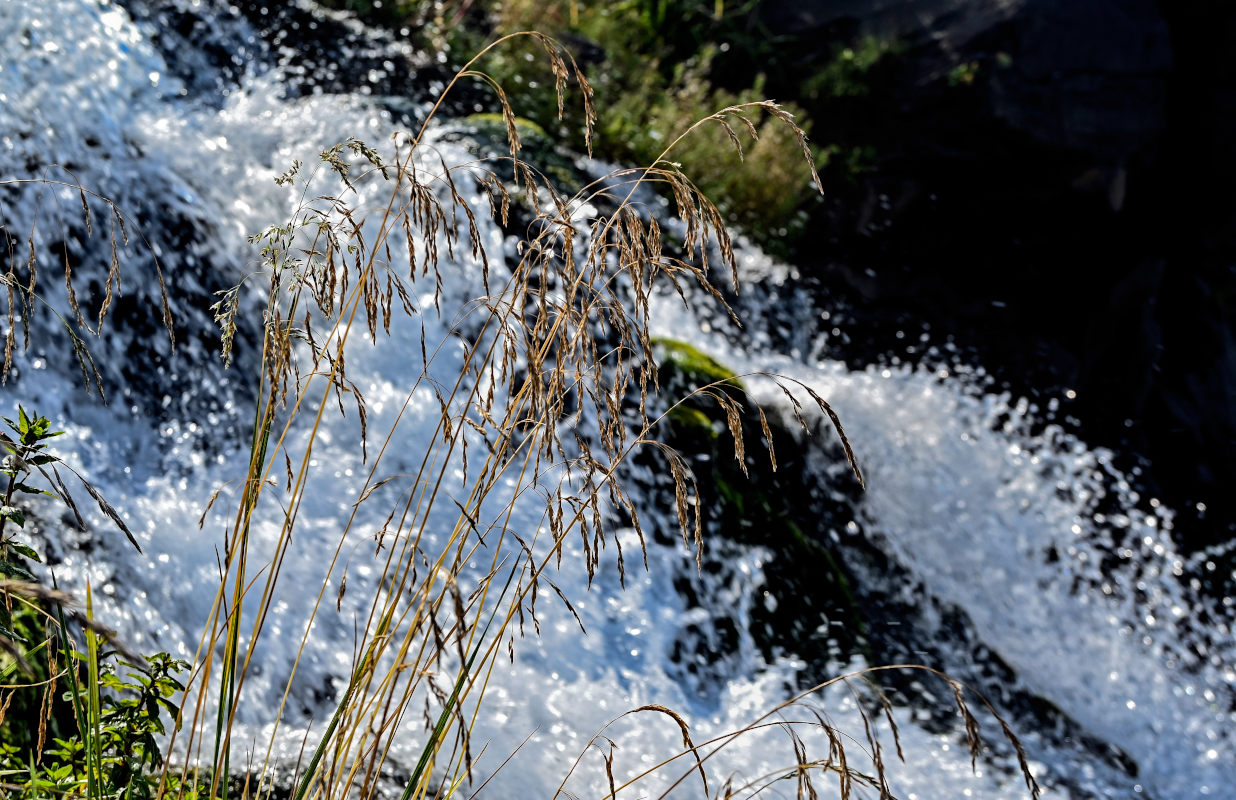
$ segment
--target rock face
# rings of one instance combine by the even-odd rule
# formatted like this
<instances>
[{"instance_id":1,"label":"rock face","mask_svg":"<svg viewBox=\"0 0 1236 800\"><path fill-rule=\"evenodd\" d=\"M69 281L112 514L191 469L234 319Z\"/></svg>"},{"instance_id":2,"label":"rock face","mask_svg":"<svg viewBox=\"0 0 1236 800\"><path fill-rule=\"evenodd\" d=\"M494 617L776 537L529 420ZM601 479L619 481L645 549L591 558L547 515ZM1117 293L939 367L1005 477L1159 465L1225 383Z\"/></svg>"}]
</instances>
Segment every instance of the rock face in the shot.
<instances>
[{"instance_id":1,"label":"rock face","mask_svg":"<svg viewBox=\"0 0 1236 800\"><path fill-rule=\"evenodd\" d=\"M1229 56L1236 41L1236 5L1210 0L765 0L755 13L768 32L815 45L808 56L823 64L839 42L857 44L867 36L895 43L863 98L819 121L813 139L836 135L871 145L875 155L869 168L849 184L837 182L812 222L819 238L801 259L830 300L850 307L854 343L837 354L860 361L894 352L896 330L930 327L934 341L951 338L1018 392L1070 388L1078 395L1067 408L1091 443L1113 445L1145 456L1151 461L1148 489L1181 510L1206 505L1205 518L1180 520L1187 542L1196 548L1230 538L1236 510L1226 487L1236 481L1236 324L1236 215L1230 189L1236 168L1236 66Z\"/></svg>"},{"instance_id":2,"label":"rock face","mask_svg":"<svg viewBox=\"0 0 1236 800\"><path fill-rule=\"evenodd\" d=\"M1171 63L1168 29L1149 0L1079 3L1060 0L1024 4L1018 15L992 34L988 47L1008 47L1008 66L995 71L991 83L993 112L1015 130L1023 131L1048 145L1123 160L1134 157L1151 147L1164 127L1168 76ZM1120 163L1102 165L1119 171Z\"/></svg>"},{"instance_id":3,"label":"rock face","mask_svg":"<svg viewBox=\"0 0 1236 800\"><path fill-rule=\"evenodd\" d=\"M997 67L985 80L990 114L1010 128L1048 145L1126 159L1154 140L1163 129L1168 77L1172 62L1169 27L1152 0L888 0L873 2L858 0L771 0L760 7L763 20L772 32L784 34L796 31L840 32L897 42L915 64L916 80L927 84L961 65L973 64L975 69Z\"/></svg>"}]
</instances>

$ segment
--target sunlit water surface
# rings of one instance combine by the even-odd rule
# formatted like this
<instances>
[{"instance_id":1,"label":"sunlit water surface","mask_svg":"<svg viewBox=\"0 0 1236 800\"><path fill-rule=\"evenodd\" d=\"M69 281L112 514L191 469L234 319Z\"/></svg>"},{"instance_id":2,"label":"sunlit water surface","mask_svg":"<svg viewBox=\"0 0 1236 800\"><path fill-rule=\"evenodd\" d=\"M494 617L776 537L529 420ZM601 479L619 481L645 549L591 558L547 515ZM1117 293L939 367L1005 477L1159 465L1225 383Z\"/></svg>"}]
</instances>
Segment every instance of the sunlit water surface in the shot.
<instances>
[{"instance_id":1,"label":"sunlit water surface","mask_svg":"<svg viewBox=\"0 0 1236 800\"><path fill-rule=\"evenodd\" d=\"M960 608L972 635L1014 669L1018 688L1051 703L1093 739L1117 746L1137 766L1135 776L1053 731L1021 731L1035 772L1055 796L1229 797L1236 782L1230 600L1202 599L1189 582L1206 557L1189 562L1175 552L1169 532L1173 512L1144 497L1110 465L1112 457L1041 421L1049 410L983 391L974 376L925 367L858 370L771 350L764 335L788 307L802 308L786 271L749 247L739 253L748 279L772 288L772 300L742 336L724 337L713 314L701 315L671 295L656 304L656 333L694 342L740 372L770 370L802 380L837 408L860 455L869 488L855 506L856 524L913 579L903 590L926 610L917 623L931 636L933 607ZM156 330L112 329L99 361L115 361L141 334L145 375L103 369L116 390L108 407L86 399L53 324L43 324L3 396L7 415L19 401L50 417L69 433L56 444L126 515L145 548L140 556L99 522L101 542L48 530L59 581L79 590L90 580L106 616L136 647L192 656L214 597L229 493L201 530L197 524L210 493L241 475L246 455L213 431L245 427L244 386L226 377L211 346L210 318L199 301L236 282L258 262L246 237L289 216L296 198L272 179L348 135L383 144L401 124L370 97L325 95L285 101L278 66L247 64L236 85L201 78L189 85L122 6L91 0L0 3L0 178L34 177L47 164L65 165L85 185L155 222L145 233L162 264L184 333L174 355ZM541 635L517 642L514 663L496 668L476 738L487 746L476 771L481 779L519 747L487 795L549 797L598 729L628 709L653 702L683 711L700 742L742 726L789 696L802 667L791 655L769 665L750 646L730 660L716 701L705 702L682 685L668 657L688 613L672 579L692 562L682 549L653 544L647 574L630 571L621 590L612 560L591 587L568 560L555 580L572 601L588 635L559 604L541 603ZM310 493L241 711L243 730L259 755L312 606L304 587L319 587L363 476L355 419L329 417L314 456L321 486ZM324 719L352 664L353 622L376 578L371 532L380 529L388 506L375 505L344 547L349 594L335 611L334 574L293 692L278 752L295 759L305 726ZM1005 751L971 771L959 726L941 734L911 708L897 709L905 765L889 758L894 788L902 797L1025 797L1026 791ZM406 376L420 371L419 326L446 348L430 369L448 383L459 370L460 348L447 334L448 313L395 324L390 342L350 350L350 370L370 401L370 430L389 431L407 398ZM677 751L681 734L667 718L645 713L610 728L617 774L631 774ZM39 247L51 249L79 202L73 190L5 194L4 223L17 233L38 229ZM783 733L732 742L709 766L714 788L727 776L768 774L792 759ZM409 468L431 444L439 412L435 399L416 393L396 430L398 451L383 464L387 473ZM125 250L129 294L158 314L148 251L136 242ZM243 19L197 3L168 1L207 20L217 41L255 42ZM446 263L446 298L461 302L482 293L475 263ZM864 724L852 696L842 689L824 698L834 725L859 734ZM836 473L838 458L824 429L811 456L823 490ZM601 755L586 754L570 785L576 792L605 786ZM767 553L739 547L732 568L757 582ZM270 553L279 529L273 513L255 526L256 550ZM535 503L516 503L515 528L536 529L541 517ZM768 407L786 409L780 392L754 378L753 391ZM492 254L513 247L494 226L482 230ZM437 144L447 162L471 158L456 144ZM669 530L667 509L645 508L640 514ZM684 763L649 783L660 787L690 771ZM209 58L183 51L183 64L206 70ZM754 598L738 596L731 611L741 617ZM415 758L416 735L394 757ZM682 796L699 796L689 779Z\"/></svg>"}]
</instances>

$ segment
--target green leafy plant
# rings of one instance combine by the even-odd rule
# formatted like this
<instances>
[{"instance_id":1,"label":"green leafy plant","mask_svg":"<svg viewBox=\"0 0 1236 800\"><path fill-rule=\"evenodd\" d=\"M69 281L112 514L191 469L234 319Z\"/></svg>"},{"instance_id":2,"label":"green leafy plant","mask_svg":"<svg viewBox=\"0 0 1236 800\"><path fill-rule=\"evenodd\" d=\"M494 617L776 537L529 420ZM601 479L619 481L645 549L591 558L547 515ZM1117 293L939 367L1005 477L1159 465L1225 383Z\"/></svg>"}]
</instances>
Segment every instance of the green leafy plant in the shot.
<instances>
[{"instance_id":1,"label":"green leafy plant","mask_svg":"<svg viewBox=\"0 0 1236 800\"><path fill-rule=\"evenodd\" d=\"M23 558L41 561L36 551L18 536L26 523L27 511L16 504L20 495L42 495L61 500L72 514L77 526L84 530L86 526L77 505L57 469L57 465L74 475L101 510L125 535L132 546L140 552L140 547L132 532L116 510L90 482L47 450L49 440L64 433L52 430L49 419L37 414L29 414L19 405L17 422L5 416L4 421L17 438L0 431L0 445L7 453L0 464L0 472L7 480L0 515L0 571L8 577L34 582L38 580L19 561ZM49 488L40 489L26 482L36 471L43 477Z\"/></svg>"},{"instance_id":2,"label":"green leafy plant","mask_svg":"<svg viewBox=\"0 0 1236 800\"><path fill-rule=\"evenodd\" d=\"M19 405L17 420L3 419L14 436L0 433L0 442L7 452L0 471L7 479L0 516L0 569L6 577L0 584L0 643L9 660L0 669L0 714L3 718L4 743L0 748L0 783L14 787L19 798L41 798L77 794L93 798L120 797L147 800L158 794L163 758L158 739L165 731L164 717L174 719L179 711L174 700L185 687L173 676L188 666L162 653L141 660L102 648L107 631L94 621L88 592L86 615L74 614L84 637L84 652L72 648L71 628L62 607L73 602L67 595L42 585L27 563L43 561L23 532L30 517L16 499L23 495L41 495L61 499L81 524L79 511L55 468L62 460L48 452L49 440L61 435L46 418ZM36 488L26 481L40 473L55 491ZM111 508L90 484L84 484L102 507Z\"/></svg>"},{"instance_id":3,"label":"green leafy plant","mask_svg":"<svg viewBox=\"0 0 1236 800\"><path fill-rule=\"evenodd\" d=\"M24 408L19 406L19 420L14 421L6 417L5 422L17 439L0 432L0 441L7 453L0 465L0 474L7 478L3 499L0 503L0 573L9 578L32 581L37 580L21 563L22 558L41 561L35 550L19 537L26 523L26 513L17 503L17 496L24 494L56 496L50 492L33 487L24 481L33 471L58 460L44 452L47 440L63 433L50 430L50 421L38 415L28 416ZM12 624L9 607L0 610L0 645L10 651L14 645L14 639L19 638L11 629Z\"/></svg>"},{"instance_id":4,"label":"green leafy plant","mask_svg":"<svg viewBox=\"0 0 1236 800\"><path fill-rule=\"evenodd\" d=\"M172 659L166 652L148 656L144 665L132 664L111 651L99 656L100 667L91 666L91 682L98 685L97 731L98 765L105 793L146 800L155 796L160 786L158 772L164 761L159 739L167 732L164 718L175 721L180 711L176 701L185 686L173 676L188 669L187 662ZM70 754L54 750L48 753L55 758ZM71 758L66 763L81 763Z\"/></svg>"},{"instance_id":5,"label":"green leafy plant","mask_svg":"<svg viewBox=\"0 0 1236 800\"><path fill-rule=\"evenodd\" d=\"M187 664L162 653L147 657L144 665L133 664L112 651L100 652L92 647L86 654L73 652L74 672L80 667L87 675L80 683L73 673L68 681L74 687L64 694L84 720L86 733L79 729L52 738L40 752L24 752L15 745L5 745L0 760L0 781L14 788L16 798L47 798L67 796L144 800L182 791L186 797L199 796L195 786L181 786L174 776L169 779L161 773L164 758L158 741L166 734L166 721L174 720L180 711L174 700L185 688L174 675L187 669Z\"/></svg>"},{"instance_id":6,"label":"green leafy plant","mask_svg":"<svg viewBox=\"0 0 1236 800\"><path fill-rule=\"evenodd\" d=\"M156 796L163 757L157 738L165 733L163 718L174 719L179 711L174 699L185 687L173 676L188 666L161 653L142 660L102 648L107 631L94 621L88 592L86 615L74 614L84 638L84 652L72 648L72 629L62 607L73 602L67 595L42 585L28 565L43 560L24 532L30 517L17 498L40 495L61 499L82 526L81 516L56 467L66 465L48 451L49 440L61 435L47 418L18 406L18 419L3 418L13 436L0 433L0 443L7 452L0 472L7 480L0 515L0 570L6 578L0 585L0 644L9 660L1 669L0 705L5 735L0 751L0 781L15 788L23 799L69 795L147 799ZM137 545L116 512L84 478L86 489ZM33 487L28 481L36 474L44 477L51 490Z\"/></svg>"},{"instance_id":7,"label":"green leafy plant","mask_svg":"<svg viewBox=\"0 0 1236 800\"><path fill-rule=\"evenodd\" d=\"M14 608L34 608L32 601L21 591L23 582L37 589L37 579L29 568L29 561L38 562L42 560L25 533L28 510L24 508L18 498L32 495L59 496L51 491L33 486L27 482L36 471L51 479L46 470L53 469L58 459L46 452L47 441L63 433L51 430L51 422L39 414L27 414L24 407L19 406L17 421L5 417L4 421L14 437L0 431L0 444L6 453L0 463L0 474L4 481L4 491L0 506L0 574L5 578L0 591L0 650L9 655L15 666L30 671L22 646L33 644L29 638L14 629ZM69 499L70 508L77 510Z\"/></svg>"}]
</instances>

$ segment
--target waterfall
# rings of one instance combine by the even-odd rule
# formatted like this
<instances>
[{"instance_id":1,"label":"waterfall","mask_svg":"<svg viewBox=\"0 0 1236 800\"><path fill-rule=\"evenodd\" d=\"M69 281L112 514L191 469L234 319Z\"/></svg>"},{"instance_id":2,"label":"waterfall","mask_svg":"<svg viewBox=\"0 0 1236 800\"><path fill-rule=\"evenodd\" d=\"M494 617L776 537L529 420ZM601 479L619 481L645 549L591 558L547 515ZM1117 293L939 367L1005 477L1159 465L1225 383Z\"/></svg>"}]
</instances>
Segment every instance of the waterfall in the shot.
<instances>
[{"instance_id":1,"label":"waterfall","mask_svg":"<svg viewBox=\"0 0 1236 800\"><path fill-rule=\"evenodd\" d=\"M43 543L60 582L74 592L93 585L100 616L136 649L192 657L215 595L225 514L197 523L213 491L243 475L257 338L256 300L242 311L235 367L223 368L211 304L260 264L250 236L289 218L298 198L274 179L350 135L382 148L424 115L432 84L412 96L390 96L413 56L398 43L295 4L296 18L345 31L336 67L307 66L295 47L235 10L198 0L9 0L0 5L0 180L44 177L87 187L129 215L129 244L120 244L124 295L92 347L109 404L89 398L56 320L40 314L0 401L6 416L21 402L66 431L55 450L92 480L126 517L144 549L140 555L100 524L90 536L43 524ZM1236 784L1236 663L1232 599L1207 596L1193 577L1207 569L1206 556L1185 557L1172 546L1172 510L1138 492L1136 476L1121 474L1108 451L1088 445L1051 420L1054 409L989 390L977 369L937 362L852 369L811 355L830 327L826 311L796 290L794 272L744 244L738 252L743 281L753 287L742 330L667 291L653 304L654 333L692 343L740 373L781 373L810 387L836 408L858 453L869 487L860 497L838 490L845 465L826 426L803 445L810 492L838 509L818 530L854 577L860 604L902 614L886 621L885 652L942 669L979 687L1014 724L1040 781L1058 797L1222 797ZM679 710L699 743L743 726L822 675L786 641L767 659L748 631L771 558L768 546L718 542L722 571L702 574L680 542L649 542L647 572L631 567L641 543L629 529L619 534L629 562L623 587L610 549L594 581L565 562L552 576L574 607L572 614L547 593L539 624L494 671L475 739L487 744L476 770L482 780L514 751L487 794L549 798L597 730L626 711L650 703ZM241 712L242 745L260 754L310 611L303 592L328 580L325 561L363 483L357 418L329 416L312 457L322 477L303 514ZM959 719L948 716L947 688L922 684L891 712L900 726L904 764L885 754L898 797L1026 797L1014 759L987 720L993 752L972 772ZM394 323L389 341L349 351L351 375L365 390L372 430L398 429L398 451L384 467L398 473L432 445L439 409L431 394L407 395L406 377L426 366L413 342L420 333L443 347L434 374L459 373L462 353L448 311ZM352 666L354 621L376 586L372 536L358 536L346 546L348 596L331 573L330 611L317 619L277 744L279 757L295 761L306 729L320 730ZM82 297L98 291L109 267L107 206L92 199L95 231L86 236L77 189L62 184L0 186L0 222L22 246L29 231L46 263L70 259ZM619 775L649 767L681 748L681 732L667 719L634 714L607 730ZM771 731L732 743L708 768L719 785L730 773L753 777L786 766L785 736ZM684 677L671 655L688 627L707 631L721 619L732 622L737 644L705 665L707 693ZM464 303L484 292L476 264L462 255L445 266L445 296ZM824 696L833 724L861 737L866 707L843 687ZM430 129L433 147L448 164L472 160L465 135L447 120ZM789 406L771 380L747 380L755 401L788 418ZM569 787L604 787L603 757L592 751ZM639 511L651 527L676 531L673 510L658 507L649 488ZM159 327L161 270L178 327L175 350ZM517 247L496 224L481 219L479 234L494 257ZM254 527L257 554L272 552L279 522L263 517ZM543 510L523 501L510 524L536 530ZM833 675L875 665L856 653L827 667ZM355 530L380 531L384 514L367 510ZM66 308L60 277L49 277L48 302ZM464 199L480 212L488 201L475 185ZM411 735L395 760L414 760L419 748ZM796 330L791 350L773 332L786 325ZM683 583L695 582L698 606L683 596ZM689 769L665 771L661 787ZM236 501L225 487L217 507Z\"/></svg>"}]
</instances>

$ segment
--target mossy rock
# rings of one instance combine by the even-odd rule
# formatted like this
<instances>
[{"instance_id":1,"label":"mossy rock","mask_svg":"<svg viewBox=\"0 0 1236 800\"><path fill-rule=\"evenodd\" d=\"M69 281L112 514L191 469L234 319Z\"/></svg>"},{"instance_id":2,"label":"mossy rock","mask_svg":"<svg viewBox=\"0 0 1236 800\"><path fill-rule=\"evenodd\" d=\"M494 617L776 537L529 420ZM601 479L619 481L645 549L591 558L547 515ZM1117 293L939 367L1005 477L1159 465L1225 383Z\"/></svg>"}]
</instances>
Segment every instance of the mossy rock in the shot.
<instances>
[{"instance_id":1,"label":"mossy rock","mask_svg":"<svg viewBox=\"0 0 1236 800\"><path fill-rule=\"evenodd\" d=\"M699 482L700 498L709 531L731 541L764 547L776 555L765 567L768 592L776 599L775 611L757 607L753 612L750 631L760 649L770 658L785 649L817 665L867 650L868 627L858 605L849 574L821 535L810 532L818 525L817 502L806 488L799 443L794 432L778 422L776 415L766 415L780 467L775 472L765 452L767 445L759 414L734 371L695 346L667 337L653 341L662 395L670 401L680 401L667 416L666 442L684 454ZM739 422L746 449L744 466L736 462L726 414L714 397L692 393L706 386L740 401L745 410Z\"/></svg>"},{"instance_id":2,"label":"mossy rock","mask_svg":"<svg viewBox=\"0 0 1236 800\"><path fill-rule=\"evenodd\" d=\"M726 414L713 397L697 392L707 386L738 399L745 391L745 387L733 371L695 346L673 339L656 337L652 341L658 365L658 381L662 397L673 406L668 413L668 438L671 444L688 456L706 455L714 458L724 449L719 432L729 430Z\"/></svg>"},{"instance_id":3,"label":"mossy rock","mask_svg":"<svg viewBox=\"0 0 1236 800\"><path fill-rule=\"evenodd\" d=\"M703 387L718 383L745 392L745 386L733 370L723 365L711 356L691 344L670 338L656 337L652 341L659 366L658 379L663 393L667 393L675 399L679 399Z\"/></svg>"},{"instance_id":4,"label":"mossy rock","mask_svg":"<svg viewBox=\"0 0 1236 800\"><path fill-rule=\"evenodd\" d=\"M499 113L477 113L465 117L462 122L475 130L477 136L495 143L507 143L508 132L504 117ZM523 117L514 117L515 127L523 147L530 150L552 150L554 145L553 141L542 127L535 122Z\"/></svg>"},{"instance_id":5,"label":"mossy rock","mask_svg":"<svg viewBox=\"0 0 1236 800\"><path fill-rule=\"evenodd\" d=\"M554 141L541 125L529 119L516 116L513 121L521 144L519 158L544 174L559 186L571 186L578 182L576 169L570 159L559 153ZM500 113L478 113L464 117L461 122L482 145L484 155L504 157L510 154L507 124Z\"/></svg>"},{"instance_id":6,"label":"mossy rock","mask_svg":"<svg viewBox=\"0 0 1236 800\"><path fill-rule=\"evenodd\" d=\"M674 442L678 449L691 452L702 452L714 449L715 443L718 437L718 429L713 419L699 409L689 405L684 404L673 407L666 415L669 436Z\"/></svg>"}]
</instances>

